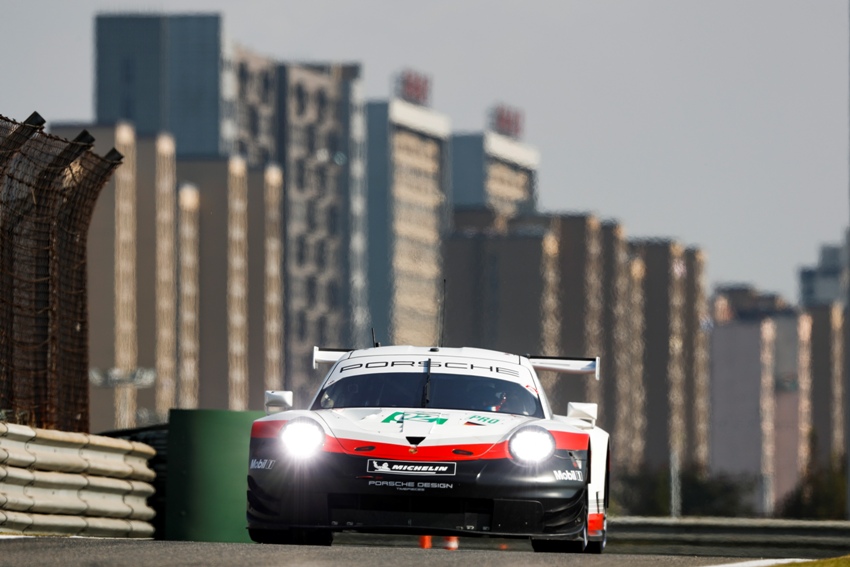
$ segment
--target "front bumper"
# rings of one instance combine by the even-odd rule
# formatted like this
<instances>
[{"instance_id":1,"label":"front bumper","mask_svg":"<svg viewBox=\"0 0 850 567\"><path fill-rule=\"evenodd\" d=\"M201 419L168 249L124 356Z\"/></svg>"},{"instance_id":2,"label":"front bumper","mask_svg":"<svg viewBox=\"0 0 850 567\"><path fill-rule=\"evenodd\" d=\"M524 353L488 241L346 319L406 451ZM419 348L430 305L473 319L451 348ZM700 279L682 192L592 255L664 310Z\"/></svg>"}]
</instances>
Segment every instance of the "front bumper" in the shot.
<instances>
[{"instance_id":1,"label":"front bumper","mask_svg":"<svg viewBox=\"0 0 850 567\"><path fill-rule=\"evenodd\" d=\"M248 478L248 526L253 529L274 530L301 528L390 533L417 533L514 537L544 536L555 539L581 538L586 516L586 479L575 473L575 456L560 452L538 467L520 466L508 459L460 461L426 464L420 469L414 461L404 465L405 473L386 472L387 465L400 462L344 453L321 453L308 462L294 463L281 457L276 439L251 439L251 467ZM582 452L579 460L586 465L586 454Z\"/></svg>"}]
</instances>

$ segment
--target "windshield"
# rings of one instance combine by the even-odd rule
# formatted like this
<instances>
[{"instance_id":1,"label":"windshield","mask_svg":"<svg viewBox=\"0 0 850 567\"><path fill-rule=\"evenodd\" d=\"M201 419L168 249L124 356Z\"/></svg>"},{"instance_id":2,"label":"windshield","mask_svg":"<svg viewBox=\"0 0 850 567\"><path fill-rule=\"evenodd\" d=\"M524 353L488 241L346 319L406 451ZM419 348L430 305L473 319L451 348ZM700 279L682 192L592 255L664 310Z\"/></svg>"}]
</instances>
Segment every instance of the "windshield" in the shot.
<instances>
[{"instance_id":1,"label":"windshield","mask_svg":"<svg viewBox=\"0 0 850 567\"><path fill-rule=\"evenodd\" d=\"M368 407L434 408L494 412L543 417L543 412L538 398L515 382L487 377L439 373L394 373L390 372L353 375L335 382L322 390L313 405L312 410L337 408Z\"/></svg>"}]
</instances>

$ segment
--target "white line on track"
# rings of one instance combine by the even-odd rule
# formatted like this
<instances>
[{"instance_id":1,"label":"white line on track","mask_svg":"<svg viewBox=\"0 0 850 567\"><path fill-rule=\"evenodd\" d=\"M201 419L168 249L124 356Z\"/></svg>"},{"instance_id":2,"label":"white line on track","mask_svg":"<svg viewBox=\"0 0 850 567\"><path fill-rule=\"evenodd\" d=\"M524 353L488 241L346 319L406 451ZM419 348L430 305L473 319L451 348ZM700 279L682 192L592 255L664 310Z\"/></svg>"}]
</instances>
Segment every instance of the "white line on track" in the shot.
<instances>
[{"instance_id":1,"label":"white line on track","mask_svg":"<svg viewBox=\"0 0 850 567\"><path fill-rule=\"evenodd\" d=\"M712 567L764 567L776 565L812 561L809 559L762 559L760 560L755 560L731 563L720 564Z\"/></svg>"}]
</instances>

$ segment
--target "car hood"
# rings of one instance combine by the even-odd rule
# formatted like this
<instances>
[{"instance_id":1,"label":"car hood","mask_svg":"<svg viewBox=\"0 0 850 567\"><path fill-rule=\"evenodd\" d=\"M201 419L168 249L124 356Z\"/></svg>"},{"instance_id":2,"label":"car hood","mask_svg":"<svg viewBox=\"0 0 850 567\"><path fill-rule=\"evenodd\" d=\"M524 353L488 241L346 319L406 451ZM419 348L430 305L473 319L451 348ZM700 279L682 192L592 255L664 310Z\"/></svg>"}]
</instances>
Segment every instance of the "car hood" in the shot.
<instances>
[{"instance_id":1,"label":"car hood","mask_svg":"<svg viewBox=\"0 0 850 567\"><path fill-rule=\"evenodd\" d=\"M540 420L532 417L507 414L461 410L387 408L351 408L324 410L314 412L323 420L346 453L364 455L364 451L373 450L380 452L390 446L415 449L427 453L431 449L439 450L450 446L471 459L487 452L493 445L503 441L510 432L522 424Z\"/></svg>"}]
</instances>

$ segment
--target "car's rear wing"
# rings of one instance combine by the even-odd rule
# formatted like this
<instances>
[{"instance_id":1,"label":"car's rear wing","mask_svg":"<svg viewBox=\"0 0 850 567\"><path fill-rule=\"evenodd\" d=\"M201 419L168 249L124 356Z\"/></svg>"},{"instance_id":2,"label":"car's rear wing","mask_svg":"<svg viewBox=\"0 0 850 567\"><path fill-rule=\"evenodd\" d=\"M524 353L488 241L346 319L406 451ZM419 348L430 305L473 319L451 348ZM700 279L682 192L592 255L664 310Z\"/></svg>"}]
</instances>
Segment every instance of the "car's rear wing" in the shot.
<instances>
[{"instance_id":1,"label":"car's rear wing","mask_svg":"<svg viewBox=\"0 0 850 567\"><path fill-rule=\"evenodd\" d=\"M318 369L318 363L335 363L348 353L352 352L352 349L338 349L322 348L315 346L313 348L313 369Z\"/></svg>"},{"instance_id":2,"label":"car's rear wing","mask_svg":"<svg viewBox=\"0 0 850 567\"><path fill-rule=\"evenodd\" d=\"M536 370L552 371L560 373L573 374L593 374L596 380L600 380L600 358L569 358L534 356L528 356L529 361Z\"/></svg>"}]
</instances>

